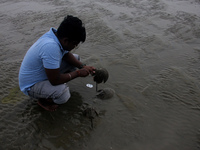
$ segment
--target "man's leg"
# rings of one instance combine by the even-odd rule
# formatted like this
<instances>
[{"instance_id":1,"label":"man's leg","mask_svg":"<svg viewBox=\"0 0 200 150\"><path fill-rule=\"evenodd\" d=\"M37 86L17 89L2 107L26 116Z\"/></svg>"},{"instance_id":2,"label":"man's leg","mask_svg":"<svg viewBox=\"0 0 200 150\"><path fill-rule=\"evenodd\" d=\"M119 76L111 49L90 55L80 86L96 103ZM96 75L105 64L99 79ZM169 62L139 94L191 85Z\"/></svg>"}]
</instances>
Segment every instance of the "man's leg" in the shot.
<instances>
[{"instance_id":1,"label":"man's leg","mask_svg":"<svg viewBox=\"0 0 200 150\"><path fill-rule=\"evenodd\" d=\"M62 84L54 86L52 86L50 82L47 80L40 82L35 84L35 85L31 87L30 91L28 92L30 97L32 97L38 99L38 103L41 107L41 104L43 108L50 111L55 111L58 106L58 104L62 104L67 102L69 100L70 96L69 87L68 88L67 84Z\"/></svg>"},{"instance_id":2,"label":"man's leg","mask_svg":"<svg viewBox=\"0 0 200 150\"><path fill-rule=\"evenodd\" d=\"M60 72L63 73L71 72L76 70L77 68L71 65L64 60L63 59L60 67ZM76 59L80 61L80 56L76 54L72 54L74 55Z\"/></svg>"},{"instance_id":3,"label":"man's leg","mask_svg":"<svg viewBox=\"0 0 200 150\"><path fill-rule=\"evenodd\" d=\"M58 104L62 104L67 102L69 100L70 96L69 87L68 88L67 84L62 84L54 86L47 80L40 82L31 87L30 91L28 92L29 96L34 98L39 99L38 102L39 105L45 109L51 111L55 111L58 106ZM61 73L70 72L76 70L76 67L73 66L69 64L63 60L60 69ZM75 54L74 55L79 61L80 59L79 55Z\"/></svg>"}]
</instances>

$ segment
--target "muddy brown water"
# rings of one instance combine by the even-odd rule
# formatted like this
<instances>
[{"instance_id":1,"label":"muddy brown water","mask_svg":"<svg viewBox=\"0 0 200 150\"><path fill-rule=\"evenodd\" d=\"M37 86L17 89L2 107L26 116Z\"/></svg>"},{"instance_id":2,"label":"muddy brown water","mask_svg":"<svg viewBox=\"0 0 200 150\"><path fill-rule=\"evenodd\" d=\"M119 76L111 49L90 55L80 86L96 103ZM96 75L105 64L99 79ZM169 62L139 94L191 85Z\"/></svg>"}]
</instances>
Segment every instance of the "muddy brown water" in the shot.
<instances>
[{"instance_id":1,"label":"muddy brown water","mask_svg":"<svg viewBox=\"0 0 200 150\"><path fill-rule=\"evenodd\" d=\"M15 0L11 1L1 0L0 7L0 77L0 149L43 150L47 149L70 150L88 150L92 149L97 150L170 150L198 150L200 146L200 55L200 0L118 0L101 0L91 1L76 0L72 1L64 0L51 1L47 0ZM36 101L22 94L18 87L18 71L22 60L29 47L44 33L52 27L57 28L59 24L67 14L77 16L84 21L87 31L87 41L73 52L81 55L83 62L98 67L105 67L109 72L109 78L106 84L100 84L98 88L111 88L115 90L115 96L111 99L102 101L94 97L96 88L86 88L87 83L95 85L91 77L78 79L68 82L73 95L68 103L61 106L58 111L50 113L37 106ZM90 129L90 121L82 116L82 112L88 105L97 108L101 115L94 119L94 128Z\"/></svg>"}]
</instances>

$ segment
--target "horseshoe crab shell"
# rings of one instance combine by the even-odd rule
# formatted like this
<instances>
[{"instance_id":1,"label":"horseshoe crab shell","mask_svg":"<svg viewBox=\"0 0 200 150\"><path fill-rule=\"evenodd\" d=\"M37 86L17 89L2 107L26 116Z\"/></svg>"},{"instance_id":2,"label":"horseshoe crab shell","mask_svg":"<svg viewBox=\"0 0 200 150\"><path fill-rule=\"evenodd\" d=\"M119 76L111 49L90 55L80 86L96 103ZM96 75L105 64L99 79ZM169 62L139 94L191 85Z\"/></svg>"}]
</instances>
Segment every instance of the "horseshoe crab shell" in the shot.
<instances>
[{"instance_id":1,"label":"horseshoe crab shell","mask_svg":"<svg viewBox=\"0 0 200 150\"><path fill-rule=\"evenodd\" d=\"M85 109L83 113L83 115L90 119L91 123L91 128L93 128L93 118L94 120L96 116L97 117L99 114L93 107L89 107Z\"/></svg>"},{"instance_id":2,"label":"horseshoe crab shell","mask_svg":"<svg viewBox=\"0 0 200 150\"><path fill-rule=\"evenodd\" d=\"M102 99L103 100L112 98L114 96L115 92L113 89L109 88L106 88L99 90L97 94L96 93L96 97Z\"/></svg>"},{"instance_id":3,"label":"horseshoe crab shell","mask_svg":"<svg viewBox=\"0 0 200 150\"><path fill-rule=\"evenodd\" d=\"M90 119L94 119L97 115L98 117L98 112L93 108L91 107L89 107L85 109L83 113L83 115Z\"/></svg>"},{"instance_id":4,"label":"horseshoe crab shell","mask_svg":"<svg viewBox=\"0 0 200 150\"><path fill-rule=\"evenodd\" d=\"M95 70L94 81L99 84L100 83L104 82L105 83L108 79L109 75L107 70L104 68L100 68Z\"/></svg>"}]
</instances>

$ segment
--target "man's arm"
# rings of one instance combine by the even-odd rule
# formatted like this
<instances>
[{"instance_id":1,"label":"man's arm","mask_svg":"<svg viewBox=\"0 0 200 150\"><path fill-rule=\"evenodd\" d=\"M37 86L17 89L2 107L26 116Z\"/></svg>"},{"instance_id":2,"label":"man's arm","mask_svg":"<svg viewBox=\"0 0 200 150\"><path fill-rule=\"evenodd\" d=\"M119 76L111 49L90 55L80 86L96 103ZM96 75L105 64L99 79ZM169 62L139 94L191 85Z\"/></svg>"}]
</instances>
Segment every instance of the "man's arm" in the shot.
<instances>
[{"instance_id":1,"label":"man's arm","mask_svg":"<svg viewBox=\"0 0 200 150\"><path fill-rule=\"evenodd\" d=\"M77 60L71 52L69 52L63 56L63 59L67 62L73 66L78 67L76 68L81 68L79 67L83 64L78 60Z\"/></svg>"},{"instance_id":2,"label":"man's arm","mask_svg":"<svg viewBox=\"0 0 200 150\"><path fill-rule=\"evenodd\" d=\"M81 63L83 62L81 62L75 58L73 54L69 52L63 56L63 59L69 63L70 64L80 69L83 64ZM91 74L93 74L95 69L94 67L90 66L84 66L84 68L88 70L90 73Z\"/></svg>"},{"instance_id":3,"label":"man's arm","mask_svg":"<svg viewBox=\"0 0 200 150\"><path fill-rule=\"evenodd\" d=\"M48 79L52 85L57 85L65 83L69 81L78 77L84 77L88 76L90 72L85 68L81 69L68 73L61 74L59 68L57 69L46 69L45 67L45 71L47 75Z\"/></svg>"}]
</instances>

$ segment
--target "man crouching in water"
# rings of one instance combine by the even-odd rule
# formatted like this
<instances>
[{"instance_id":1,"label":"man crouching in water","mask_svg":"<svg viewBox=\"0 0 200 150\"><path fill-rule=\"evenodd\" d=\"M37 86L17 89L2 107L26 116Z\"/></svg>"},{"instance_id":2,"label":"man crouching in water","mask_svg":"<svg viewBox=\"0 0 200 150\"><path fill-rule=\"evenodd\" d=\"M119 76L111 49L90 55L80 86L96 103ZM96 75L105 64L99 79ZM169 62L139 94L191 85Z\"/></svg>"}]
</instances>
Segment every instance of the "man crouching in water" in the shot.
<instances>
[{"instance_id":1,"label":"man crouching in water","mask_svg":"<svg viewBox=\"0 0 200 150\"><path fill-rule=\"evenodd\" d=\"M59 104L66 103L70 97L69 88L66 83L78 77L85 77L89 75L94 73L95 68L91 66L87 66L81 62L79 56L70 52L73 49L78 46L79 43L83 43L86 38L86 32L81 20L79 18L71 16L66 16L57 30L53 28L38 39L30 48L27 52L22 62L19 73L19 85L22 92L31 97L38 99L38 104L45 109L49 111L54 111L58 108Z\"/></svg>"}]
</instances>

